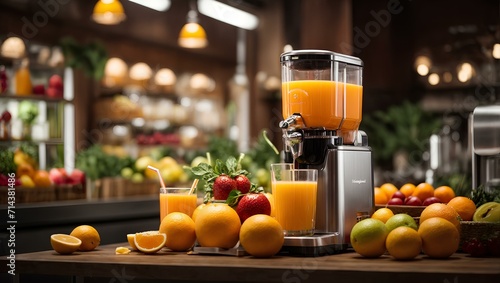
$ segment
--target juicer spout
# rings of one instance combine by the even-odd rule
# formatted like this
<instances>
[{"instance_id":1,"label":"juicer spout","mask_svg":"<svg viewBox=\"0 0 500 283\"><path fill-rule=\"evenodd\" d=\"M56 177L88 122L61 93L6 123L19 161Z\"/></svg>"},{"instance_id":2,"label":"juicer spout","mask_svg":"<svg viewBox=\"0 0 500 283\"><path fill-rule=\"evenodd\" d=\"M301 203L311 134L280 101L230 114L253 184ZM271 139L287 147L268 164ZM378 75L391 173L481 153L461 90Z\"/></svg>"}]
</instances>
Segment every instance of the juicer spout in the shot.
<instances>
[{"instance_id":1,"label":"juicer spout","mask_svg":"<svg viewBox=\"0 0 500 283\"><path fill-rule=\"evenodd\" d=\"M304 134L302 129L306 127L304 120L300 114L294 114L284 120L280 122L279 126L283 129L283 137L286 151L291 151L294 161L298 157L302 155L303 149L303 142Z\"/></svg>"}]
</instances>

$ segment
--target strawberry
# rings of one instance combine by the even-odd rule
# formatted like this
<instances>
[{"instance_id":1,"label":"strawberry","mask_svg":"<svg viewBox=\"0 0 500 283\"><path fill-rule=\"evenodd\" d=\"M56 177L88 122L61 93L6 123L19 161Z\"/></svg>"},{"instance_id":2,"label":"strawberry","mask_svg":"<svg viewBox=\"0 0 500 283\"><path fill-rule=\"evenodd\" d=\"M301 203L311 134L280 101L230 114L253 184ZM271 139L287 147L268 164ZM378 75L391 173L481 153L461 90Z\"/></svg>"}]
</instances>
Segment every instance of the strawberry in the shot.
<instances>
[{"instance_id":1,"label":"strawberry","mask_svg":"<svg viewBox=\"0 0 500 283\"><path fill-rule=\"evenodd\" d=\"M250 193L242 196L240 199L236 208L236 211L240 218L241 223L251 216L258 214L263 214L270 215L271 211L271 205L267 197L262 193Z\"/></svg>"},{"instance_id":2,"label":"strawberry","mask_svg":"<svg viewBox=\"0 0 500 283\"><path fill-rule=\"evenodd\" d=\"M237 186L236 181L229 176L225 174L220 174L215 180L212 188L213 192L213 196L215 200L226 200L228 197L230 192L237 189Z\"/></svg>"},{"instance_id":3,"label":"strawberry","mask_svg":"<svg viewBox=\"0 0 500 283\"><path fill-rule=\"evenodd\" d=\"M236 203L241 193L240 189L246 190L247 193L251 191L258 191L255 185L250 182L246 176L249 174L246 170L242 170L238 161L234 157L230 157L224 162L219 159L215 161L215 166L205 163L201 163L197 166L191 168L191 171L194 175L199 176L205 181L204 190L205 191L204 202L206 203L212 200L212 198L216 200L226 200L226 203L232 202ZM241 182L241 186L237 184Z\"/></svg>"},{"instance_id":4,"label":"strawberry","mask_svg":"<svg viewBox=\"0 0 500 283\"><path fill-rule=\"evenodd\" d=\"M251 187L251 183L247 176L241 174L241 175L236 176L234 179L236 183L237 190L239 190L242 194L246 194L250 191Z\"/></svg>"}]
</instances>

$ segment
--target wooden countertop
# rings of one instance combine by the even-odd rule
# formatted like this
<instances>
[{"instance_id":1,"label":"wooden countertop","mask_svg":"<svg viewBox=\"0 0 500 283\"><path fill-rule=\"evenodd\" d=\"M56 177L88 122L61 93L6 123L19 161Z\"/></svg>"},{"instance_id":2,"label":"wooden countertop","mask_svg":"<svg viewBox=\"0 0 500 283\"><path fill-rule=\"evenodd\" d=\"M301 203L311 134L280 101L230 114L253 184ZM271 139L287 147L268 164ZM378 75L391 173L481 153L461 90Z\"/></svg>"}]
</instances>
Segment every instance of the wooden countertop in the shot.
<instances>
[{"instance_id":1,"label":"wooden countertop","mask_svg":"<svg viewBox=\"0 0 500 283\"><path fill-rule=\"evenodd\" d=\"M387 255L374 259L366 259L353 252L321 257L300 257L278 256L263 259L246 256L240 257L213 255L192 255L163 251L153 255L147 255L137 252L126 255L115 255L115 247L129 245L126 243L101 246L92 252L78 252L71 255L60 255L53 251L36 252L16 255L16 273L67 275L90 277L127 278L133 282L132 278L156 279L181 281L248 282L402 282L410 283L415 282L463 283L468 282L500 282L500 258L473 258L459 252L448 259L442 260L431 259L422 254L412 261L397 261ZM6 271L6 257L1 257L0 262L0 271Z\"/></svg>"}]
</instances>

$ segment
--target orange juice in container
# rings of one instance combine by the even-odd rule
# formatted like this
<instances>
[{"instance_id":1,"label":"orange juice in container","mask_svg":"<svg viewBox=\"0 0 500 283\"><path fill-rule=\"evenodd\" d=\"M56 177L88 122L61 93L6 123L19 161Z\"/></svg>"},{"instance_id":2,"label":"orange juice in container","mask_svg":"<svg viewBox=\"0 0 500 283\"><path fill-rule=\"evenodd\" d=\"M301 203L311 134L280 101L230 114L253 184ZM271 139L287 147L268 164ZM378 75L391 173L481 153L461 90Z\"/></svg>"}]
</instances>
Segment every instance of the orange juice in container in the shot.
<instances>
[{"instance_id":1,"label":"orange juice in container","mask_svg":"<svg viewBox=\"0 0 500 283\"><path fill-rule=\"evenodd\" d=\"M295 114L300 114L307 129L323 129L336 131L336 135L344 137L343 144L352 144L361 122L362 100L363 89L362 84L362 66L356 58L346 55L320 50L299 50L282 55L282 112L284 120Z\"/></svg>"}]
</instances>

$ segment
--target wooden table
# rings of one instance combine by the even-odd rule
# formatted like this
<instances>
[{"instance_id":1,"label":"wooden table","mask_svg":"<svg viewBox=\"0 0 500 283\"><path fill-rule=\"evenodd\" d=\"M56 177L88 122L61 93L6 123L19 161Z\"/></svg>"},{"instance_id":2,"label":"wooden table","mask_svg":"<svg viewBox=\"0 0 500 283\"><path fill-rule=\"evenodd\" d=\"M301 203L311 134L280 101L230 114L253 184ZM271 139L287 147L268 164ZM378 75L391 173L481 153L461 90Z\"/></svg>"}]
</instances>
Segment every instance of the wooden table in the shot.
<instances>
[{"instance_id":1,"label":"wooden table","mask_svg":"<svg viewBox=\"0 0 500 283\"><path fill-rule=\"evenodd\" d=\"M246 256L240 257L213 255L192 255L162 251L154 255L147 255L136 252L126 255L115 255L115 248L119 246L129 246L125 243L101 246L92 252L78 252L71 255L60 255L52 251L36 252L16 255L16 274L50 274L76 276L78 282L82 282L81 278L88 280L92 277L107 277L108 282L138 282L138 278L176 281L201 282L205 281L220 282L382 282L425 282L454 283L477 282L500 282L500 258L474 258L458 253L445 260L431 259L422 254L412 261L397 261L387 255L374 259L366 259L353 252L321 257L300 257L278 256L262 259ZM0 261L0 269L3 274L6 270L6 260L4 256Z\"/></svg>"}]
</instances>

